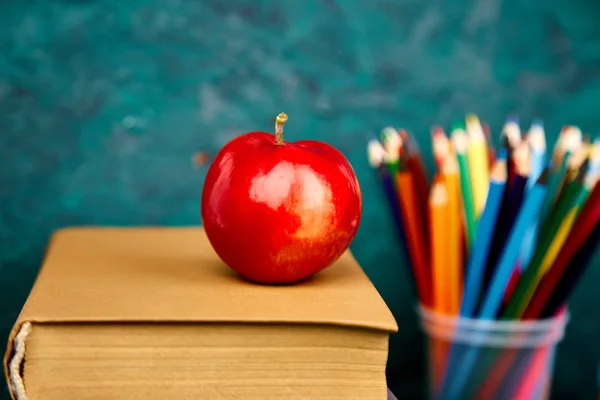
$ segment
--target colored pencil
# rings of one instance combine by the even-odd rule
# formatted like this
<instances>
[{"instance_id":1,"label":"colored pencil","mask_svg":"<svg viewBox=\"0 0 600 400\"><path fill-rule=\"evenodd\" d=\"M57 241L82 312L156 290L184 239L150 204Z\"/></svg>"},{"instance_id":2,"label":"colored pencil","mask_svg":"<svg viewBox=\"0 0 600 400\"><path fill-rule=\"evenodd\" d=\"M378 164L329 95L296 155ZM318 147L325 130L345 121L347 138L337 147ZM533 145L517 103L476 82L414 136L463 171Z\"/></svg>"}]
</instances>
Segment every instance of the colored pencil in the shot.
<instances>
[{"instance_id":1,"label":"colored pencil","mask_svg":"<svg viewBox=\"0 0 600 400\"><path fill-rule=\"evenodd\" d=\"M547 192L547 188L544 174L538 181L529 193L518 215L516 220L498 263L490 284L489 291L485 294L480 313L478 318L485 319L492 319L496 318L501 305L504 293L517 261L520 242L526 230L537 215L541 208L542 204Z\"/></svg>"},{"instance_id":2,"label":"colored pencil","mask_svg":"<svg viewBox=\"0 0 600 400\"><path fill-rule=\"evenodd\" d=\"M546 141L543 123L539 120L534 120L529 130L527 137L527 141L531 149L531 168L527 184L527 190L530 190L544 170L546 163ZM539 226L539 218L528 229L523 239L520 252L519 259L520 274L522 274L531 260L537 239L537 233Z\"/></svg>"},{"instance_id":3,"label":"colored pencil","mask_svg":"<svg viewBox=\"0 0 600 400\"><path fill-rule=\"evenodd\" d=\"M448 289L449 287L448 282L450 281L448 264L449 248L449 244L446 239L446 235L449 225L449 208L448 193L444 180L438 177L436 177L432 186L429 199L429 231L431 247L432 272L433 284L433 306L436 311L443 314L451 314L451 296Z\"/></svg>"},{"instance_id":4,"label":"colored pencil","mask_svg":"<svg viewBox=\"0 0 600 400\"><path fill-rule=\"evenodd\" d=\"M461 194L462 200L463 216L466 234L466 246L469 252L471 248L476 235L476 221L472 195L471 184L469 176L469 171L467 155L467 151L469 144L467 135L462 124L455 124L451 134L451 139L456 156L460 175Z\"/></svg>"},{"instance_id":5,"label":"colored pencil","mask_svg":"<svg viewBox=\"0 0 600 400\"><path fill-rule=\"evenodd\" d=\"M510 184L515 176L515 167L512 153L521 142L521 132L518 119L515 115L509 115L506 121L502 130L501 142L504 142L508 149L508 164L509 172L508 177L508 181Z\"/></svg>"},{"instance_id":6,"label":"colored pencil","mask_svg":"<svg viewBox=\"0 0 600 400\"><path fill-rule=\"evenodd\" d=\"M540 220L544 223L552 213L557 201L561 194L568 168L568 162L571 155L580 147L582 138L581 131L575 127L566 127L560 135L559 141L553 155L553 162L554 168L548 180L548 194L543 206Z\"/></svg>"},{"instance_id":7,"label":"colored pencil","mask_svg":"<svg viewBox=\"0 0 600 400\"><path fill-rule=\"evenodd\" d=\"M544 129L542 121L538 120L534 120L528 132L527 141L531 148L531 169L527 185L529 190L535 183L544 170L546 163L546 142Z\"/></svg>"},{"instance_id":8,"label":"colored pencil","mask_svg":"<svg viewBox=\"0 0 600 400\"><path fill-rule=\"evenodd\" d=\"M386 158L385 163L390 172L390 173L393 178L398 173L399 165L399 160L402 147L402 140L397 130L392 127L387 127L382 130L381 135L381 141L385 150L386 154Z\"/></svg>"},{"instance_id":9,"label":"colored pencil","mask_svg":"<svg viewBox=\"0 0 600 400\"><path fill-rule=\"evenodd\" d=\"M515 168L514 177L504 197L490 249L487 261L482 290L485 293L490 284L492 277L509 235L519 213L524 196L525 186L528 179L530 168L529 150L528 146L525 142L521 142L516 147L512 158Z\"/></svg>"},{"instance_id":10,"label":"colored pencil","mask_svg":"<svg viewBox=\"0 0 600 400\"><path fill-rule=\"evenodd\" d=\"M420 217L418 201L419 201L412 172L408 170L402 158L399 167L399 172L396 178L398 197L400 201L400 205L402 217L406 230L406 236L410 238L407 242L408 250L412 263L420 299L423 305L431 306L432 297L430 288L431 286L431 281L429 277L428 260L426 249L425 226Z\"/></svg>"},{"instance_id":11,"label":"colored pencil","mask_svg":"<svg viewBox=\"0 0 600 400\"><path fill-rule=\"evenodd\" d=\"M489 167L487 143L479 120L473 113L466 116L466 130L469 137L469 145L467 153L474 207L476 219L479 217L485 206L489 184Z\"/></svg>"},{"instance_id":12,"label":"colored pencil","mask_svg":"<svg viewBox=\"0 0 600 400\"><path fill-rule=\"evenodd\" d=\"M455 156L451 154L446 159L442 167L442 174L447 189L448 207L448 213L446 237L448 252L447 264L448 274L449 307L451 315L458 315L460 307L461 296L463 283L463 234L461 220L460 195L460 187L458 167Z\"/></svg>"},{"instance_id":13,"label":"colored pencil","mask_svg":"<svg viewBox=\"0 0 600 400\"><path fill-rule=\"evenodd\" d=\"M581 206L589 193L590 188L586 186L582 180L578 180L568 183L558 202L555 210L540 232L540 239L538 243L531 262L522 276L502 316L504 318L520 318L528 304L544 273L556 255L553 251L552 247L562 245Z\"/></svg>"},{"instance_id":14,"label":"colored pencil","mask_svg":"<svg viewBox=\"0 0 600 400\"><path fill-rule=\"evenodd\" d=\"M594 189L576 221L568 237L556 258L552 266L542 279L539 284L534 294L523 315L523 319L534 319L540 317L544 307L548 302L552 295L557 292L557 287L560 283L574 257L580 250L584 246L585 242L591 235L595 226L600 225L600 185L596 184Z\"/></svg>"},{"instance_id":15,"label":"colored pencil","mask_svg":"<svg viewBox=\"0 0 600 400\"><path fill-rule=\"evenodd\" d=\"M465 283L460 312L460 315L464 317L473 317L479 297L489 250L505 190L507 177L506 160L506 151L503 149L499 154L495 165L492 170L490 183L488 200L478 224L478 233L474 241L473 247L467 265Z\"/></svg>"},{"instance_id":16,"label":"colored pencil","mask_svg":"<svg viewBox=\"0 0 600 400\"><path fill-rule=\"evenodd\" d=\"M438 126L434 126L431 131L432 150L435 164L438 171L441 170L444 161L450 152L450 142L442 128Z\"/></svg>"}]
</instances>

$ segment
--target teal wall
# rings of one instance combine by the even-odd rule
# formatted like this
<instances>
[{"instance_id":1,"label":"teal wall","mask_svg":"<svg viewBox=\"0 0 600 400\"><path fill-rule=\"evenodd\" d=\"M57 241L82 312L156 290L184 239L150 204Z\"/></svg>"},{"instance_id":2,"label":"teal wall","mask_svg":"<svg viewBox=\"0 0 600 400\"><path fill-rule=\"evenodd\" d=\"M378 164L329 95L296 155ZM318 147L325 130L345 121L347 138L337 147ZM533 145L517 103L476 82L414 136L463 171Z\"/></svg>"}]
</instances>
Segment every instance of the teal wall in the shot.
<instances>
[{"instance_id":1,"label":"teal wall","mask_svg":"<svg viewBox=\"0 0 600 400\"><path fill-rule=\"evenodd\" d=\"M396 315L401 329L391 342L390 384L400 398L416 399L423 394L423 345L414 314L414 301L403 273L404 255L399 251L381 190L365 159L365 135L389 124L410 128L420 139L422 148L429 152L428 126L435 123L444 125L472 110L490 123L496 135L507 113L517 111L526 123L534 116L544 118L552 139L562 124L575 123L591 134L600 130L600 45L599 2L592 0L489 0L469 1L377 0L229 1L153 0L99 0L43 1L7 0L0 2L0 300L0 336L4 341L33 282L50 233L61 226L85 224L150 225L199 225L199 199L207 166L193 167L190 160L195 151L215 152L232 137L249 130L271 130L274 115L284 110L291 116L285 131L288 140L315 139L326 141L343 151L355 167L364 193L364 218L352 249ZM600 305L600 258L574 296L567 338L560 347L553 397L591 399L596 397L596 366L600 356L600 318L594 313Z\"/></svg>"}]
</instances>

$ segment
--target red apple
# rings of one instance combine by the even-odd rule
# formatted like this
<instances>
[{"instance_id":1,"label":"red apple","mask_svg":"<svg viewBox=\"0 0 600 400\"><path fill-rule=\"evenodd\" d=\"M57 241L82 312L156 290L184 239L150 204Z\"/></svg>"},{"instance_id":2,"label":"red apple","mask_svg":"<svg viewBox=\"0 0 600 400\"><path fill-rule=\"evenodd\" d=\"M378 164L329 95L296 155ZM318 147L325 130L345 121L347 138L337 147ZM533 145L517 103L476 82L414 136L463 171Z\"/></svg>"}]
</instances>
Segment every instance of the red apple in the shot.
<instances>
[{"instance_id":1,"label":"red apple","mask_svg":"<svg viewBox=\"0 0 600 400\"><path fill-rule=\"evenodd\" d=\"M210 165L203 189L201 210L204 227L209 240L222 261L248 280L268 284L289 283L299 281L328 267L348 248L358 229L362 210L361 192L356 176L350 164L340 151L325 143L310 140L287 143L283 141L283 126L287 120L287 115L283 113L277 117L275 135L265 132L250 132L237 137L224 146Z\"/></svg>"}]
</instances>

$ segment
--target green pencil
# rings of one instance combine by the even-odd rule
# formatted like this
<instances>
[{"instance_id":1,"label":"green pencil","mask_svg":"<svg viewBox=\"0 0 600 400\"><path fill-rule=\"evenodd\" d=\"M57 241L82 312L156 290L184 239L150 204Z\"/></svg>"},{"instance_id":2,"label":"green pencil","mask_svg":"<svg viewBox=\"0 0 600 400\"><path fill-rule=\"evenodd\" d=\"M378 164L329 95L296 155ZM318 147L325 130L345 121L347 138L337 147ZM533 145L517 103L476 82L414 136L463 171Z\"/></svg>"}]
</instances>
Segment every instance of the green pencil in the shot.
<instances>
[{"instance_id":1,"label":"green pencil","mask_svg":"<svg viewBox=\"0 0 600 400\"><path fill-rule=\"evenodd\" d=\"M463 124L455 123L452 130L451 138L455 153L457 158L460 176L461 192L465 225L466 229L466 242L467 250L471 248L476 234L476 221L468 165L467 152L469 140Z\"/></svg>"},{"instance_id":2,"label":"green pencil","mask_svg":"<svg viewBox=\"0 0 600 400\"><path fill-rule=\"evenodd\" d=\"M565 185L564 191L561 194L552 213L539 231L540 237L531 261L525 270L513 294L510 299L506 309L502 314L502 319L519 319L525 310L541 278L544 258L545 258L549 247L552 243L564 220L568 218L569 213L578 211L585 202L589 193L589 185L584 184L584 174L580 173L575 179Z\"/></svg>"}]
</instances>

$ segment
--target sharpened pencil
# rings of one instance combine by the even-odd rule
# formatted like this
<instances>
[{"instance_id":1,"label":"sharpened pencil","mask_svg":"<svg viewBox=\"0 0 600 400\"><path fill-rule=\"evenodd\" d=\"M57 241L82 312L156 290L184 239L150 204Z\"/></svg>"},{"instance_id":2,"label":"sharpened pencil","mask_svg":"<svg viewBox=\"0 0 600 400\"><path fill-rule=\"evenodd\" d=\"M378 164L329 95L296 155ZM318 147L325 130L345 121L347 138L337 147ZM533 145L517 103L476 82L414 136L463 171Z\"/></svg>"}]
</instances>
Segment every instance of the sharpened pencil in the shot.
<instances>
[{"instance_id":1,"label":"sharpened pencil","mask_svg":"<svg viewBox=\"0 0 600 400\"><path fill-rule=\"evenodd\" d=\"M476 219L479 217L485 206L489 183L489 167L487 143L479 120L473 113L466 116L466 130L469 137L469 145L467 153L468 158L469 172L473 197L473 201Z\"/></svg>"},{"instance_id":2,"label":"sharpened pencil","mask_svg":"<svg viewBox=\"0 0 600 400\"><path fill-rule=\"evenodd\" d=\"M505 193L493 238L488 256L482 289L482 292L486 292L489 286L498 262L520 210L524 196L525 187L530 171L530 161L528 145L524 142L520 142L513 152L512 161L515 169L512 182L507 183L508 188Z\"/></svg>"},{"instance_id":3,"label":"sharpened pencil","mask_svg":"<svg viewBox=\"0 0 600 400\"><path fill-rule=\"evenodd\" d=\"M467 155L468 145L468 137L464 129L464 125L460 124L455 124L451 134L451 138L458 164L460 179L463 214L466 237L466 246L469 252L471 248L476 235L476 220L472 194Z\"/></svg>"},{"instance_id":4,"label":"sharpened pencil","mask_svg":"<svg viewBox=\"0 0 600 400\"><path fill-rule=\"evenodd\" d=\"M425 222L421 219L418 202L419 200L412 172L408 170L402 159L396 179L398 195L403 220L406 230L406 236L411 239L407 241L408 251L411 259L420 300L427 306L431 306L432 302L431 287L431 282L428 265L429 265L426 247L425 226Z\"/></svg>"},{"instance_id":5,"label":"sharpened pencil","mask_svg":"<svg viewBox=\"0 0 600 400\"><path fill-rule=\"evenodd\" d=\"M449 307L451 315L458 315L460 307L461 296L463 283L463 233L461 221L460 194L460 187L458 166L455 156L452 154L447 157L442 167L442 174L446 186L448 202L448 213L446 237L448 252L447 264L448 274Z\"/></svg>"},{"instance_id":6,"label":"sharpened pencil","mask_svg":"<svg viewBox=\"0 0 600 400\"><path fill-rule=\"evenodd\" d=\"M434 308L437 312L450 315L452 311L450 306L451 300L451 296L448 289L450 280L448 264L449 246L446 236L449 225L449 208L448 193L443 179L438 176L434 180L430 193L429 200L429 231L431 247L431 253L432 267Z\"/></svg>"}]
</instances>

